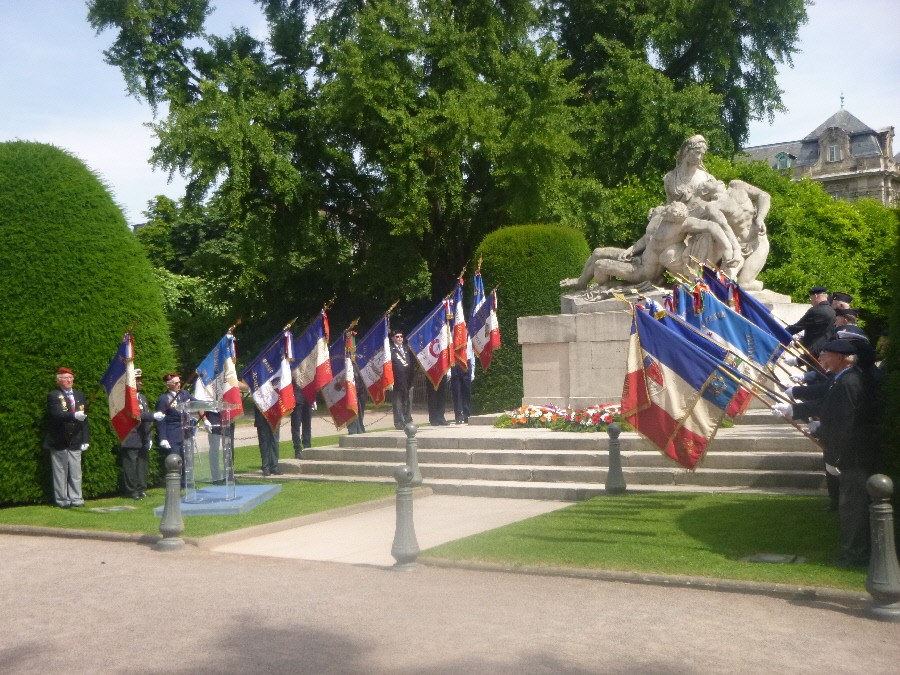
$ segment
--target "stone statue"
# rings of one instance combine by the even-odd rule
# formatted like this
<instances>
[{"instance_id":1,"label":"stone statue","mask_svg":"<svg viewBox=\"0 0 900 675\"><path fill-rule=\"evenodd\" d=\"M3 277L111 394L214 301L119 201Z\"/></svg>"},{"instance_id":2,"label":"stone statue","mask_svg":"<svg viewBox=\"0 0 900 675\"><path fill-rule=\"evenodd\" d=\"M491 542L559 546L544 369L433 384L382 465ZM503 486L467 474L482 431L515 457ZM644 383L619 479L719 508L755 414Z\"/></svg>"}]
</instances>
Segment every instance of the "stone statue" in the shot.
<instances>
[{"instance_id":1,"label":"stone statue","mask_svg":"<svg viewBox=\"0 0 900 675\"><path fill-rule=\"evenodd\" d=\"M703 136L695 135L685 140L678 152L675 168L664 176L664 183L668 204L651 210L645 234L628 249L607 247L595 249L578 278L561 280L560 287L584 290L594 279L603 290L621 286L616 279L631 283L662 283L664 270L681 277L695 274L697 260L718 266L747 290L761 290L763 285L756 279L768 257L769 245L764 222L770 207L770 194L743 181L733 180L727 186L706 171L703 161L708 146Z\"/></svg>"},{"instance_id":2,"label":"stone statue","mask_svg":"<svg viewBox=\"0 0 900 675\"><path fill-rule=\"evenodd\" d=\"M680 201L651 209L645 234L633 245L627 249L609 247L595 249L583 268L582 274L577 278L565 279L560 282L562 288L585 289L592 280L599 284L601 289L615 288L619 284L616 279L637 283L647 281L661 284L663 272L667 269L678 274L686 274L686 240L690 237L702 236L720 250L730 250L731 246L725 234L725 228L713 221L690 216L687 205Z\"/></svg>"}]
</instances>

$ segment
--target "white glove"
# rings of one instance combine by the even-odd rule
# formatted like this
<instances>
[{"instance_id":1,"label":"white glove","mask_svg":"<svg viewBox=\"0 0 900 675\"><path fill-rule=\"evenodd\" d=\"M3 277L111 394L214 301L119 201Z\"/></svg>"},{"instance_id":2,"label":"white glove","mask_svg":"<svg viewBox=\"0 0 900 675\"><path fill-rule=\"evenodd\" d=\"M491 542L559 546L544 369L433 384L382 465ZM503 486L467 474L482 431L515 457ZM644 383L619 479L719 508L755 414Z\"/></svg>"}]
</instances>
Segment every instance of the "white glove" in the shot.
<instances>
[{"instance_id":1,"label":"white glove","mask_svg":"<svg viewBox=\"0 0 900 675\"><path fill-rule=\"evenodd\" d=\"M836 467L830 464L826 463L825 468L827 473L833 476L840 476L841 474L840 470Z\"/></svg>"},{"instance_id":2,"label":"white glove","mask_svg":"<svg viewBox=\"0 0 900 675\"><path fill-rule=\"evenodd\" d=\"M772 413L777 416L783 417L790 420L793 416L793 406L788 403L776 403L771 406Z\"/></svg>"},{"instance_id":3,"label":"white glove","mask_svg":"<svg viewBox=\"0 0 900 675\"><path fill-rule=\"evenodd\" d=\"M313 411L317 410L317 403L315 400L311 405L310 409Z\"/></svg>"},{"instance_id":4,"label":"white glove","mask_svg":"<svg viewBox=\"0 0 900 675\"><path fill-rule=\"evenodd\" d=\"M158 412L154 412L153 416L156 421L163 421L165 418L165 414L160 411L156 411Z\"/></svg>"},{"instance_id":5,"label":"white glove","mask_svg":"<svg viewBox=\"0 0 900 675\"><path fill-rule=\"evenodd\" d=\"M813 435L817 433L820 428L821 424L820 420L813 420L808 423L807 428L808 432Z\"/></svg>"},{"instance_id":6,"label":"white glove","mask_svg":"<svg viewBox=\"0 0 900 675\"><path fill-rule=\"evenodd\" d=\"M85 451L88 450L89 446L88 442L83 444L81 444L80 449L81 451Z\"/></svg>"},{"instance_id":7,"label":"white glove","mask_svg":"<svg viewBox=\"0 0 900 675\"><path fill-rule=\"evenodd\" d=\"M146 449L149 451L153 447L153 443L151 439L150 441L149 439L148 444Z\"/></svg>"},{"instance_id":8,"label":"white glove","mask_svg":"<svg viewBox=\"0 0 900 675\"><path fill-rule=\"evenodd\" d=\"M797 366L798 365L798 361L797 357L791 356L786 356L784 359L784 363L787 365L793 366Z\"/></svg>"},{"instance_id":9,"label":"white glove","mask_svg":"<svg viewBox=\"0 0 900 675\"><path fill-rule=\"evenodd\" d=\"M79 410L74 413L74 418L78 421L83 421L85 420L87 416L85 412Z\"/></svg>"},{"instance_id":10,"label":"white glove","mask_svg":"<svg viewBox=\"0 0 900 675\"><path fill-rule=\"evenodd\" d=\"M784 391L785 395L792 399L794 399L794 392L797 387L793 386L788 386Z\"/></svg>"},{"instance_id":11,"label":"white glove","mask_svg":"<svg viewBox=\"0 0 900 675\"><path fill-rule=\"evenodd\" d=\"M208 419L204 417L203 419L203 423L204 427L207 432L212 432L213 427L211 423Z\"/></svg>"},{"instance_id":12,"label":"white glove","mask_svg":"<svg viewBox=\"0 0 900 675\"><path fill-rule=\"evenodd\" d=\"M803 375L794 375L790 376L790 380L795 383L800 384L805 382L805 374L801 374Z\"/></svg>"},{"instance_id":13,"label":"white glove","mask_svg":"<svg viewBox=\"0 0 900 675\"><path fill-rule=\"evenodd\" d=\"M165 449L169 449L171 448L170 443L166 440L162 440L160 443L160 447Z\"/></svg>"}]
</instances>

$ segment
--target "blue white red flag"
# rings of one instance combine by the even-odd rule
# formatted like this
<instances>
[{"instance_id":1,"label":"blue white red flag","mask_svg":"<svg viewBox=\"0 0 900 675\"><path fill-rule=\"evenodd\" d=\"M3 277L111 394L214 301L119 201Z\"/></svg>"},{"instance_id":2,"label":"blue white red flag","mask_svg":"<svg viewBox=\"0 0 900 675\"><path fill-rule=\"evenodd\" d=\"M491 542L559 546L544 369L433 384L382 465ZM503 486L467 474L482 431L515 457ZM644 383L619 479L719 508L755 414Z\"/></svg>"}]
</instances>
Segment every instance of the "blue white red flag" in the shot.
<instances>
[{"instance_id":1,"label":"blue white red flag","mask_svg":"<svg viewBox=\"0 0 900 675\"><path fill-rule=\"evenodd\" d=\"M452 320L453 360L455 364L464 368L468 368L467 353L467 349L469 338L463 305L463 280L460 276L451 302Z\"/></svg>"},{"instance_id":2,"label":"blue white red flag","mask_svg":"<svg viewBox=\"0 0 900 675\"><path fill-rule=\"evenodd\" d=\"M496 313L497 303L497 295L495 289L476 310L471 320L470 333L473 350L483 368L487 369L491 363L493 352L500 347L500 331Z\"/></svg>"},{"instance_id":3,"label":"blue white red flag","mask_svg":"<svg viewBox=\"0 0 900 675\"><path fill-rule=\"evenodd\" d=\"M236 407L224 409L220 412L222 423L228 423L243 412L238 378L236 368L236 350L234 337L229 331L218 343L196 368L197 377L194 393L196 399L206 401L221 401Z\"/></svg>"},{"instance_id":4,"label":"blue white red flag","mask_svg":"<svg viewBox=\"0 0 900 675\"><path fill-rule=\"evenodd\" d=\"M621 413L624 419L666 455L692 471L702 459L723 418L743 405L748 394L729 373L723 372L720 363L662 325L645 312L636 310L633 320L622 399Z\"/></svg>"},{"instance_id":5,"label":"blue white red flag","mask_svg":"<svg viewBox=\"0 0 900 675\"><path fill-rule=\"evenodd\" d=\"M355 357L362 381L374 403L378 405L384 402L386 390L394 384L394 378L390 352L388 319L385 314L357 343Z\"/></svg>"},{"instance_id":6,"label":"blue white red flag","mask_svg":"<svg viewBox=\"0 0 900 675\"><path fill-rule=\"evenodd\" d=\"M140 422L140 410L137 396L136 381L133 362L134 358L133 338L130 333L126 333L100 382L106 391L111 424L119 438L123 440Z\"/></svg>"},{"instance_id":7,"label":"blue white red flag","mask_svg":"<svg viewBox=\"0 0 900 675\"><path fill-rule=\"evenodd\" d=\"M659 323L717 361L721 367L743 382L742 387L748 394L743 396L737 396L732 407L726 412L729 417L734 418L745 413L751 399L750 390L751 384L754 380L752 372L748 374L743 373L737 360L729 351L709 338L701 334L688 324L676 316L662 310L653 315Z\"/></svg>"},{"instance_id":8,"label":"blue white red flag","mask_svg":"<svg viewBox=\"0 0 900 675\"><path fill-rule=\"evenodd\" d=\"M289 414L295 406L295 400L291 378L290 362L293 358L293 342L290 330L285 329L241 372L240 377L248 386L255 404L268 421L273 430L277 427L282 417Z\"/></svg>"},{"instance_id":9,"label":"blue white red flag","mask_svg":"<svg viewBox=\"0 0 900 675\"><path fill-rule=\"evenodd\" d=\"M333 379L329 354L328 342L329 338L329 326L326 312L322 310L319 315L299 338L295 338L294 342L295 352L295 361L292 373L294 381L303 392L304 397L310 405L315 401L316 394Z\"/></svg>"},{"instance_id":10,"label":"blue white red flag","mask_svg":"<svg viewBox=\"0 0 900 675\"><path fill-rule=\"evenodd\" d=\"M323 398L329 410L336 428L340 429L358 416L358 404L354 373L352 365L353 335L352 331L345 331L337 341L329 347L333 377L321 390Z\"/></svg>"},{"instance_id":11,"label":"blue white red flag","mask_svg":"<svg viewBox=\"0 0 900 675\"><path fill-rule=\"evenodd\" d=\"M768 308L752 295L748 293L732 280L723 278L713 270L704 265L703 270L703 278L715 296L723 302L727 304L755 325L774 336L782 345L787 346L791 343L793 336L787 331L785 327L771 312Z\"/></svg>"},{"instance_id":12,"label":"blue white red flag","mask_svg":"<svg viewBox=\"0 0 900 675\"><path fill-rule=\"evenodd\" d=\"M474 273L473 286L474 295L473 299L472 312L470 318L470 324L472 319L477 311L485 301L485 294L483 280L479 270Z\"/></svg>"},{"instance_id":13,"label":"blue white red flag","mask_svg":"<svg viewBox=\"0 0 900 675\"><path fill-rule=\"evenodd\" d=\"M452 339L447 320L447 302L441 302L422 322L408 334L408 343L413 353L428 379L436 389L450 368L452 359L451 350Z\"/></svg>"},{"instance_id":14,"label":"blue white red flag","mask_svg":"<svg viewBox=\"0 0 900 675\"><path fill-rule=\"evenodd\" d=\"M676 290L679 310L685 309L679 313L686 322L703 334L717 342L741 358L754 363L763 368L775 363L783 354L784 348L777 338L757 326L733 310L701 286L692 293L680 285Z\"/></svg>"}]
</instances>

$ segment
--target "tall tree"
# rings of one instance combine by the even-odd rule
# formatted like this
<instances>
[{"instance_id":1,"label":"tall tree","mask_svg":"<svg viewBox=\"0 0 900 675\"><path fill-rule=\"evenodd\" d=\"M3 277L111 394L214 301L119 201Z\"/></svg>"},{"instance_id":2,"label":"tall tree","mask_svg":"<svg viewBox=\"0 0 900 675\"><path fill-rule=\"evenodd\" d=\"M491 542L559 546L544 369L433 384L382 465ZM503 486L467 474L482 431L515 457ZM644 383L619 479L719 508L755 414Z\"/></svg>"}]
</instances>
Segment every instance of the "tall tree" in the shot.
<instances>
[{"instance_id":1,"label":"tall tree","mask_svg":"<svg viewBox=\"0 0 900 675\"><path fill-rule=\"evenodd\" d=\"M740 148L746 140L750 120L772 118L774 112L784 110L776 80L779 64L791 64L791 57L797 50L798 30L806 20L806 8L810 0L623 0L616 2L601 0L550 0L549 5L560 44L572 64L572 73L589 76L602 71L625 50L632 58L648 65L671 82L677 92L701 84L719 98L721 125L734 148ZM605 79L587 88L592 97L609 95Z\"/></svg>"}]
</instances>

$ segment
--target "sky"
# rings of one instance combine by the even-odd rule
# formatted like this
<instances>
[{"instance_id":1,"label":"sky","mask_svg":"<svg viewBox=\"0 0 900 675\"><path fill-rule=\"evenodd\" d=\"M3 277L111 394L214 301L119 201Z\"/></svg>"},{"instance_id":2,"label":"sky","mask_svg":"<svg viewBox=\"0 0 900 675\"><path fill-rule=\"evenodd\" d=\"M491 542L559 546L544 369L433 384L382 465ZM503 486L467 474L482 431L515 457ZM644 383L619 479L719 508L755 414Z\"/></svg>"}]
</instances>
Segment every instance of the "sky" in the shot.
<instances>
[{"instance_id":1,"label":"sky","mask_svg":"<svg viewBox=\"0 0 900 675\"><path fill-rule=\"evenodd\" d=\"M105 63L102 52L113 42L113 31L96 34L87 22L85 1L79 0L0 0L0 141L23 140L51 143L78 156L107 183L130 224L142 223L148 202L158 193L177 199L183 195L183 180L151 166L149 160L155 140L147 124L154 119L148 105L128 96L120 70ZM793 68L781 66L778 80L788 112L777 114L773 124L757 121L750 126L749 146L801 139L841 107L842 94L844 108L872 128L900 127L900 52L896 35L900 24L900 0L819 0L808 9L809 21L800 29L800 53L793 57ZM221 34L234 25L247 26L252 34L263 38L266 28L252 0L212 0L215 7L208 30ZM900 141L896 142L894 152L900 151Z\"/></svg>"}]
</instances>

